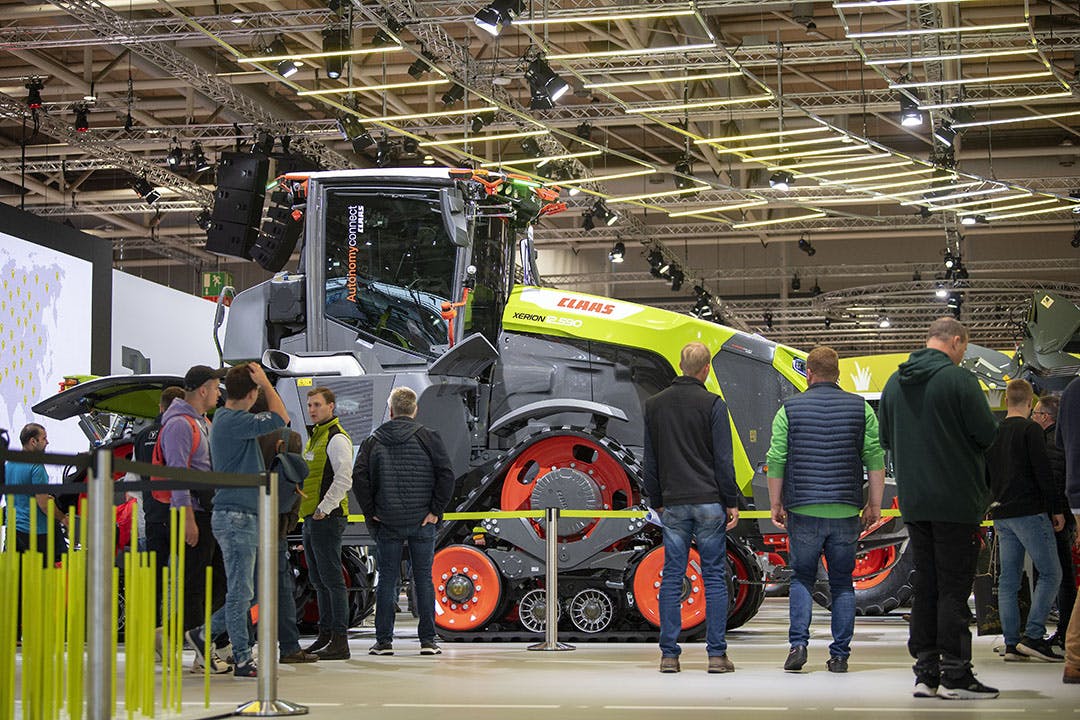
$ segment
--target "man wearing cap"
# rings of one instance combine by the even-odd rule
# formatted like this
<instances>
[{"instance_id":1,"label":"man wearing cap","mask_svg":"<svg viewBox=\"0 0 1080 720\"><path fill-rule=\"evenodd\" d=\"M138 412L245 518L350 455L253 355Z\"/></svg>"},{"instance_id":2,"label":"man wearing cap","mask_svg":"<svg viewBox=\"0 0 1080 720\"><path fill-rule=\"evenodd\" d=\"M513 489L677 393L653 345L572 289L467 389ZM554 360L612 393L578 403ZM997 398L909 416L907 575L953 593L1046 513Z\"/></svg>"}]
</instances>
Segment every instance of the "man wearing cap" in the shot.
<instances>
[{"instance_id":1,"label":"man wearing cap","mask_svg":"<svg viewBox=\"0 0 1080 720\"><path fill-rule=\"evenodd\" d=\"M216 370L204 365L195 365L189 369L184 378L184 396L173 401L163 414L159 439L163 459L166 466L206 471L211 469L209 437L210 423L205 414L217 405L220 392L219 381L225 375L226 369ZM184 542L188 545L185 556L184 630L201 625L205 600L205 570L211 563L217 546L211 529L212 489L202 490L175 490L171 492L170 506L186 514ZM216 662L211 669L216 672L227 672L229 667Z\"/></svg>"}]
</instances>

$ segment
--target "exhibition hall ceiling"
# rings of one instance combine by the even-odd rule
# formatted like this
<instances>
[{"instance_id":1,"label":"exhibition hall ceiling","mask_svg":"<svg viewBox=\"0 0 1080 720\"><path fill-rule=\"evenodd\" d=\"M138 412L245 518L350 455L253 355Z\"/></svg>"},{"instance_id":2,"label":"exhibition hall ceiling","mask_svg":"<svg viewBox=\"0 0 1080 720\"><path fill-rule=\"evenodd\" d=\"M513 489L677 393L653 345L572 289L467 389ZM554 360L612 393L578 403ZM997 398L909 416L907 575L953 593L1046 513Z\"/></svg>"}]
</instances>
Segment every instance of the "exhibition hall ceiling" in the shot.
<instances>
[{"instance_id":1,"label":"exhibition hall ceiling","mask_svg":"<svg viewBox=\"0 0 1080 720\"><path fill-rule=\"evenodd\" d=\"M640 2L481 0L467 4L402 0L240 3L176 1L0 0L0 200L113 241L117 266L184 286L198 269L226 268L254 281L253 271L206 253L197 217L213 201L213 165L221 152L271 142L278 170L416 165L499 167L562 186L568 211L544 220L535 231L541 269L554 285L688 311L708 305L716 318L803 347L827 340L849 351L900 350L917 343L928 319L956 309L984 344L1009 347L1022 309L1034 290L1048 288L1080 300L1080 235L1076 234L1080 108L1076 95L1080 10L1075 2L848 0L784 3L731 0ZM152 206L131 186L141 179L161 193ZM625 248L625 262L610 262L612 248Z\"/></svg>"}]
</instances>

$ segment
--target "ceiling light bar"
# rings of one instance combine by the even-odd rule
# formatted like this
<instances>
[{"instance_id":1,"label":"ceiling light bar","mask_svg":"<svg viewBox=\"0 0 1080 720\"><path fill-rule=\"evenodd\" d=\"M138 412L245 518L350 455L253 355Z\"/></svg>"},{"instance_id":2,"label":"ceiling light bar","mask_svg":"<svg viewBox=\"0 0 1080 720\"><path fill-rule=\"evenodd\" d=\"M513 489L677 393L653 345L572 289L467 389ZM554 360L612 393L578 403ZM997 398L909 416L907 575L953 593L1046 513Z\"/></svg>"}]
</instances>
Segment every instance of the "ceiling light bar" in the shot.
<instances>
[{"instance_id":1,"label":"ceiling light bar","mask_svg":"<svg viewBox=\"0 0 1080 720\"><path fill-rule=\"evenodd\" d=\"M724 154L783 148L798 146L813 145L834 142L842 142L841 138L829 136L829 137L792 141L784 141L759 145L722 149L719 147L714 148L716 153L720 154Z\"/></svg>"},{"instance_id":2,"label":"ceiling light bar","mask_svg":"<svg viewBox=\"0 0 1080 720\"><path fill-rule=\"evenodd\" d=\"M390 90L446 84L451 81L447 78L439 78L428 80L394 83L364 86L357 86L299 91L298 96L317 96L339 94L345 94L355 92L374 92Z\"/></svg>"},{"instance_id":3,"label":"ceiling light bar","mask_svg":"<svg viewBox=\"0 0 1080 720\"><path fill-rule=\"evenodd\" d=\"M876 182L881 180L901 178L902 177L911 177L934 171L934 168L923 168L923 169L875 175L864 177L846 177L835 179L825 180L819 184L823 186L836 185L853 185L866 182ZM846 170L838 172L851 172Z\"/></svg>"},{"instance_id":4,"label":"ceiling light bar","mask_svg":"<svg viewBox=\"0 0 1080 720\"><path fill-rule=\"evenodd\" d=\"M484 106L478 108L451 110L445 110L432 112L368 117L363 117L363 121L378 122L388 122L419 119L423 119L437 117L446 117L490 113L494 112L498 110L498 106ZM535 131L541 134L546 131Z\"/></svg>"},{"instance_id":5,"label":"ceiling light bar","mask_svg":"<svg viewBox=\"0 0 1080 720\"><path fill-rule=\"evenodd\" d=\"M1031 197L1031 193L1024 192L1009 196L998 198L983 198L945 205L937 205L938 198L925 200L931 204L930 209L935 211L952 210L959 208L969 207L973 205L984 205L995 202ZM982 214L988 211L988 208L982 208L977 211L962 213L965 214ZM904 201L901 205L915 205L921 203L913 201Z\"/></svg>"},{"instance_id":6,"label":"ceiling light bar","mask_svg":"<svg viewBox=\"0 0 1080 720\"><path fill-rule=\"evenodd\" d=\"M583 15L570 15L518 20L513 21L515 26L528 26L573 23L604 22L643 19L678 17L692 15L696 12L692 8L661 11L643 12L609 13L591 13Z\"/></svg>"},{"instance_id":7,"label":"ceiling light bar","mask_svg":"<svg viewBox=\"0 0 1080 720\"><path fill-rule=\"evenodd\" d=\"M798 221L816 219L826 217L826 213L818 211L819 212L810 213L803 215L774 219L736 223L732 224L732 229L740 229L765 226Z\"/></svg>"},{"instance_id":8,"label":"ceiling light bar","mask_svg":"<svg viewBox=\"0 0 1080 720\"><path fill-rule=\"evenodd\" d=\"M1008 75L990 76L978 78L964 78L952 80L899 83L890 83L889 89L906 89L974 84L980 84L996 82L1008 82L1016 80L1023 80L1051 76L1052 72L1044 70L1037 72Z\"/></svg>"},{"instance_id":9,"label":"ceiling light bar","mask_svg":"<svg viewBox=\"0 0 1080 720\"><path fill-rule=\"evenodd\" d=\"M840 164L850 165L850 163L868 160L881 159L895 157L887 153L879 153L862 156L846 157L822 160L810 163L801 163L793 165L770 165L769 170L787 170L798 174L810 176L810 174L802 171L810 168L823 167Z\"/></svg>"},{"instance_id":10,"label":"ceiling light bar","mask_svg":"<svg viewBox=\"0 0 1080 720\"><path fill-rule=\"evenodd\" d=\"M623 203L636 201L689 194L711 189L711 186L705 185L696 185L696 186L636 195L622 196L612 197L607 200L608 204L618 203L623 202Z\"/></svg>"},{"instance_id":11,"label":"ceiling light bar","mask_svg":"<svg viewBox=\"0 0 1080 720\"><path fill-rule=\"evenodd\" d=\"M419 143L419 147L426 147L445 146L463 144L471 142L481 142L539 136L548 134L548 130L536 130L532 131L525 131L492 135L480 135L461 138L457 138L435 141L427 141Z\"/></svg>"},{"instance_id":12,"label":"ceiling light bar","mask_svg":"<svg viewBox=\"0 0 1080 720\"><path fill-rule=\"evenodd\" d=\"M850 144L837 147L833 147L815 150L802 151L794 153L784 153L773 155L757 157L750 157L746 159L758 162L767 162L825 155L840 153L853 152L867 150L868 146L857 144Z\"/></svg>"},{"instance_id":13,"label":"ceiling light bar","mask_svg":"<svg viewBox=\"0 0 1080 720\"><path fill-rule=\"evenodd\" d=\"M861 172L873 170L886 169L901 167L913 164L914 161L907 160L866 166L855 168L847 168L836 170L832 170L814 173L807 173L806 177L817 178L829 177L854 172Z\"/></svg>"},{"instance_id":14,"label":"ceiling light bar","mask_svg":"<svg viewBox=\"0 0 1080 720\"><path fill-rule=\"evenodd\" d=\"M904 187L909 187L917 185L926 185L940 179L932 176L915 180L860 187L852 187L847 192L860 192L875 191L884 189Z\"/></svg>"},{"instance_id":15,"label":"ceiling light bar","mask_svg":"<svg viewBox=\"0 0 1080 720\"><path fill-rule=\"evenodd\" d=\"M949 34L971 32L989 32L1001 30L1022 29L1027 29L1028 25L1024 22L1014 22L979 26L960 26L941 28L910 30L858 32L846 34L849 39L924 36L938 34Z\"/></svg>"},{"instance_id":16,"label":"ceiling light bar","mask_svg":"<svg viewBox=\"0 0 1080 720\"><path fill-rule=\"evenodd\" d=\"M1080 206L1074 205L1062 205L1062 206L1051 208L1043 208L1035 210L1029 210L1018 212L1013 212L1002 214L985 215L987 220L997 220L1056 212L1065 211L1071 211Z\"/></svg>"},{"instance_id":17,"label":"ceiling light bar","mask_svg":"<svg viewBox=\"0 0 1080 720\"><path fill-rule=\"evenodd\" d=\"M656 172L656 168L647 168L637 171L627 171L627 172L573 179L555 182L549 184L561 186L570 186L596 182L602 182L615 179L635 177L652 174Z\"/></svg>"},{"instance_id":18,"label":"ceiling light bar","mask_svg":"<svg viewBox=\"0 0 1080 720\"><path fill-rule=\"evenodd\" d=\"M767 205L769 201L764 199L739 203L687 210L675 212L669 212L668 216L672 218L708 214L720 212L725 212Z\"/></svg>"},{"instance_id":19,"label":"ceiling light bar","mask_svg":"<svg viewBox=\"0 0 1080 720\"><path fill-rule=\"evenodd\" d=\"M717 144L726 146L731 143L752 140L775 137L782 137L829 131L833 129L826 126L817 126L815 127L790 130L765 132L742 135L721 137L714 137L695 140L693 144Z\"/></svg>"},{"instance_id":20,"label":"ceiling light bar","mask_svg":"<svg viewBox=\"0 0 1080 720\"><path fill-rule=\"evenodd\" d=\"M971 53L960 53L956 54L923 56L866 60L865 64L871 66L880 66L896 64L906 64L958 60L1013 56L1035 54L1038 50L1033 48L1010 50L999 50Z\"/></svg>"},{"instance_id":21,"label":"ceiling light bar","mask_svg":"<svg viewBox=\"0 0 1080 720\"><path fill-rule=\"evenodd\" d=\"M772 100L774 96L770 93L734 98L717 99L669 105L638 107L627 107L625 112L633 114L657 113L714 107Z\"/></svg>"},{"instance_id":22,"label":"ceiling light bar","mask_svg":"<svg viewBox=\"0 0 1080 720\"><path fill-rule=\"evenodd\" d=\"M964 211L957 214L959 215L994 213L1011 210L1044 205L1060 201L1060 198L1046 198L1044 199L1021 203L1016 203L981 209L974 211ZM995 198L991 202L1002 202L1006 198Z\"/></svg>"},{"instance_id":23,"label":"ceiling light bar","mask_svg":"<svg viewBox=\"0 0 1080 720\"><path fill-rule=\"evenodd\" d=\"M617 57L637 57L642 55L685 52L689 51L711 49L715 50L717 46L713 43L699 43L697 44L666 46L650 48L636 48L620 50L558 54L548 55L547 60L554 61L590 58Z\"/></svg>"},{"instance_id":24,"label":"ceiling light bar","mask_svg":"<svg viewBox=\"0 0 1080 720\"><path fill-rule=\"evenodd\" d=\"M893 193L876 192L877 195L894 199L930 192L950 191L960 189L981 185L984 181L979 180L932 188L921 188Z\"/></svg>"},{"instance_id":25,"label":"ceiling light bar","mask_svg":"<svg viewBox=\"0 0 1080 720\"><path fill-rule=\"evenodd\" d=\"M980 121L976 121L961 123L954 123L952 128L957 129L971 127L986 126L1004 124L1016 122L1022 122L1054 119L1064 117L1070 117L1080 115L1080 111L1067 111L1058 113L1040 114L1003 119Z\"/></svg>"},{"instance_id":26,"label":"ceiling light bar","mask_svg":"<svg viewBox=\"0 0 1080 720\"><path fill-rule=\"evenodd\" d=\"M884 7L896 7L921 4L935 4L968 2L973 0L848 0L840 2L834 2L832 7L838 9L856 8L873 7L877 8Z\"/></svg>"},{"instance_id":27,"label":"ceiling light bar","mask_svg":"<svg viewBox=\"0 0 1080 720\"><path fill-rule=\"evenodd\" d=\"M999 193L1008 191L1010 188L1006 186L994 186L989 188L945 195L929 197L925 199L925 203L930 203L932 209L938 210L947 209L945 206L937 206L936 203L949 200L966 198ZM908 201L900 204L904 205L921 203ZM991 202L993 199L984 199L983 202Z\"/></svg>"},{"instance_id":28,"label":"ceiling light bar","mask_svg":"<svg viewBox=\"0 0 1080 720\"><path fill-rule=\"evenodd\" d=\"M1039 100L1046 100L1072 96L1071 91L1060 91L1052 93L1004 98L983 99L924 105L919 105L919 110L947 109L961 107L983 106L1014 103L1019 104Z\"/></svg>"},{"instance_id":29,"label":"ceiling light bar","mask_svg":"<svg viewBox=\"0 0 1080 720\"><path fill-rule=\"evenodd\" d=\"M587 151L557 155L545 156L533 158L523 158L494 162L489 162L481 164L481 168L492 168L506 166L512 166L543 163L554 161L597 156L603 153L599 150Z\"/></svg>"},{"instance_id":30,"label":"ceiling light bar","mask_svg":"<svg viewBox=\"0 0 1080 720\"><path fill-rule=\"evenodd\" d=\"M326 52L298 53L244 57L236 56L236 61L240 63L260 63L277 62L285 60L303 60L321 58L351 56L399 51L404 48L399 44L395 45Z\"/></svg>"},{"instance_id":31,"label":"ceiling light bar","mask_svg":"<svg viewBox=\"0 0 1080 720\"><path fill-rule=\"evenodd\" d=\"M656 79L649 78L632 80L589 83L582 85L586 89L595 89L638 86L643 85L670 84L719 79L741 76L743 72L737 71L731 71L694 75L687 75L676 77L668 77Z\"/></svg>"}]
</instances>

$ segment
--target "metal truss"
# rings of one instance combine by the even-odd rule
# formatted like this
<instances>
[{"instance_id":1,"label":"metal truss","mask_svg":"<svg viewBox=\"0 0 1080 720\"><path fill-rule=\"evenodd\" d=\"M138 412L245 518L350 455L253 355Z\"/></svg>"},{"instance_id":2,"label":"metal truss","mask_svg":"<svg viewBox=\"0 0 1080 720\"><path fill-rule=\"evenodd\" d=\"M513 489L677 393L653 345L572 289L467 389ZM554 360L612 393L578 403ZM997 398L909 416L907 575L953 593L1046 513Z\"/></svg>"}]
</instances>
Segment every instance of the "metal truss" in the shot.
<instances>
[{"instance_id":1,"label":"metal truss","mask_svg":"<svg viewBox=\"0 0 1080 720\"><path fill-rule=\"evenodd\" d=\"M143 202L87 204L58 205L33 207L32 212L37 215L45 217L57 217L110 214L132 214L145 213L164 214L184 212L196 212L207 206L191 200L167 200L162 198L151 206Z\"/></svg>"}]
</instances>

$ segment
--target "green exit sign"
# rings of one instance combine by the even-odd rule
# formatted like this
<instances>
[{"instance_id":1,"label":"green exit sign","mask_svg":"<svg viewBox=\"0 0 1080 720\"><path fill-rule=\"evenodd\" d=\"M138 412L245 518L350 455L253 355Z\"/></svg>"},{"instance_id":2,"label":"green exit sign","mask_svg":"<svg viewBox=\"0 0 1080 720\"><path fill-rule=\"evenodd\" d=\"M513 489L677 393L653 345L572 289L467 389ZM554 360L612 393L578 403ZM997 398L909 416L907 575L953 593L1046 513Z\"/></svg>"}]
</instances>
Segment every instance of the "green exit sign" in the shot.
<instances>
[{"instance_id":1,"label":"green exit sign","mask_svg":"<svg viewBox=\"0 0 1080 720\"><path fill-rule=\"evenodd\" d=\"M222 289L227 286L234 286L232 273L224 271L211 271L202 273L202 297L217 297Z\"/></svg>"}]
</instances>

